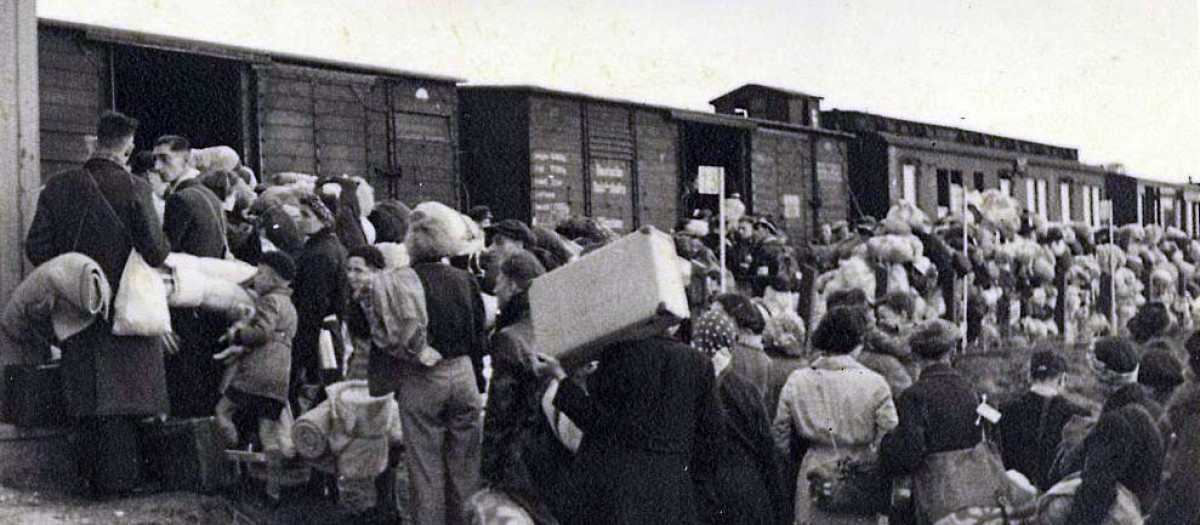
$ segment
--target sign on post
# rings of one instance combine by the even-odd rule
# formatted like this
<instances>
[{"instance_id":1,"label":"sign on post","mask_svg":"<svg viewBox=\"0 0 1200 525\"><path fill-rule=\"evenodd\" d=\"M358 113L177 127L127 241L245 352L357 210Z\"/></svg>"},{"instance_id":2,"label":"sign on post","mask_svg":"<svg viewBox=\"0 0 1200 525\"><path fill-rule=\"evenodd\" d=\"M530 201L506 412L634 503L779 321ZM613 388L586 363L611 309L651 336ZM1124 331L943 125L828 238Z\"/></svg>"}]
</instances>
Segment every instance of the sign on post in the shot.
<instances>
[{"instance_id":1,"label":"sign on post","mask_svg":"<svg viewBox=\"0 0 1200 525\"><path fill-rule=\"evenodd\" d=\"M719 202L719 258L721 266L720 281L720 293L726 293L728 285L726 274L726 223L725 184L724 168L717 166L699 166L697 176L697 188L700 194L717 195Z\"/></svg>"},{"instance_id":2,"label":"sign on post","mask_svg":"<svg viewBox=\"0 0 1200 525\"><path fill-rule=\"evenodd\" d=\"M697 180L697 189L700 194L709 195L721 195L721 187L724 177L724 168L717 166L699 166Z\"/></svg>"}]
</instances>

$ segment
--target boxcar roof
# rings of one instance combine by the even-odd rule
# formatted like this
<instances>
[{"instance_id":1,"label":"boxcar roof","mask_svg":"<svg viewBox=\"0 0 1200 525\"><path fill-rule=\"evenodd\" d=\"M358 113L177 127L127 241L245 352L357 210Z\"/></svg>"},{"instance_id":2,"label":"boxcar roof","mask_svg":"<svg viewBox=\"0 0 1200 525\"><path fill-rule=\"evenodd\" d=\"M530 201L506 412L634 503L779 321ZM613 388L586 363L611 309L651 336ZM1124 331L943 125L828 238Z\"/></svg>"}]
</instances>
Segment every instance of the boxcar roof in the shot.
<instances>
[{"instance_id":1,"label":"boxcar roof","mask_svg":"<svg viewBox=\"0 0 1200 525\"><path fill-rule=\"evenodd\" d=\"M762 127L808 132L851 138L853 134L832 130L762 119L744 117L668 106L617 98L603 97L585 93L548 88L541 86L522 84L464 84L458 86L458 90L484 92L509 92L528 93L559 97L572 98L596 102L615 104L667 112L675 119L708 124L751 129Z\"/></svg>"},{"instance_id":2,"label":"boxcar roof","mask_svg":"<svg viewBox=\"0 0 1200 525\"><path fill-rule=\"evenodd\" d=\"M91 40L159 49L170 51L211 56L254 63L276 62L311 66L343 71L374 74L384 76L415 78L438 82L458 84L464 80L455 77L405 70L383 65L354 62L322 57L302 55L278 51L256 49L233 45L103 26L44 18L39 18L39 24L51 27L80 30Z\"/></svg>"}]
</instances>

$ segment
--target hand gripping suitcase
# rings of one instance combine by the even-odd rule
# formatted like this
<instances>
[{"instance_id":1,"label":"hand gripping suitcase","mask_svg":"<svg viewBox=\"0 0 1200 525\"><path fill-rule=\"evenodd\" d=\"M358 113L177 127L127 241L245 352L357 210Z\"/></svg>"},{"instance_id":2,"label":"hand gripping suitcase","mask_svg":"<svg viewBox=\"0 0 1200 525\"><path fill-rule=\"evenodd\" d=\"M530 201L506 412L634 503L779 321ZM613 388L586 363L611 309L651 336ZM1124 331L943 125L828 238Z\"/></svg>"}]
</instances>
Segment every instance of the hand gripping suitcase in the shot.
<instances>
[{"instance_id":1,"label":"hand gripping suitcase","mask_svg":"<svg viewBox=\"0 0 1200 525\"><path fill-rule=\"evenodd\" d=\"M573 262L541 276L532 282L529 293L532 321L539 350L560 360L566 365L577 365L590 360L595 351L612 342L637 339L655 334L689 316L684 280L672 237L652 227L644 227Z\"/></svg>"},{"instance_id":2,"label":"hand gripping suitcase","mask_svg":"<svg viewBox=\"0 0 1200 525\"><path fill-rule=\"evenodd\" d=\"M218 444L215 418L208 417L174 420L169 420L151 429L151 446L154 469L165 490L179 490L212 493L231 485L236 481L236 465L228 459L225 453Z\"/></svg>"}]
</instances>

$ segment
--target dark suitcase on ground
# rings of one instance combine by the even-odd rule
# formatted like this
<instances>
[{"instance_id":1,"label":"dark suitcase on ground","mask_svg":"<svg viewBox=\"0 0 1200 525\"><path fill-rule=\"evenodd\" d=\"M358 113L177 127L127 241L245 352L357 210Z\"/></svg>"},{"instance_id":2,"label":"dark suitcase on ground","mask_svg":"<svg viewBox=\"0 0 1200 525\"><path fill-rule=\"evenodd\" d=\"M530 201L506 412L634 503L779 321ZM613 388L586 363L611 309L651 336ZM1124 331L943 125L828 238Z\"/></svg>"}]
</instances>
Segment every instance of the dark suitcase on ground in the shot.
<instances>
[{"instance_id":1,"label":"dark suitcase on ground","mask_svg":"<svg viewBox=\"0 0 1200 525\"><path fill-rule=\"evenodd\" d=\"M61 370L58 364L46 365L11 365L4 367L3 399L4 401L0 416L4 422L20 427L60 427L66 425L66 413Z\"/></svg>"},{"instance_id":2,"label":"dark suitcase on ground","mask_svg":"<svg viewBox=\"0 0 1200 525\"><path fill-rule=\"evenodd\" d=\"M236 465L226 457L224 450L219 447L215 432L215 421L212 417L172 420L156 425L149 430L153 470L165 490L178 490L211 493L233 484L236 480Z\"/></svg>"}]
</instances>

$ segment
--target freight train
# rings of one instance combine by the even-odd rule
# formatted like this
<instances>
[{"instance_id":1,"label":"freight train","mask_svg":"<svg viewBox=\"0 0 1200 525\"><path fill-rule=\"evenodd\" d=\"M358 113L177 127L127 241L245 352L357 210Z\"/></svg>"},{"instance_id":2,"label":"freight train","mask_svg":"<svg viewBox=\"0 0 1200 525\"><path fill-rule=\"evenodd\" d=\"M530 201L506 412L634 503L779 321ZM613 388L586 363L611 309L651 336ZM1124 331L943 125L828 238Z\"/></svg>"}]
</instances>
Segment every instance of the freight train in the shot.
<instances>
[{"instance_id":1,"label":"freight train","mask_svg":"<svg viewBox=\"0 0 1200 525\"><path fill-rule=\"evenodd\" d=\"M373 183L378 194L413 202L436 200L461 208L487 204L498 218L515 218L549 226L570 215L591 215L620 233L648 224L668 231L698 208L715 208L715 199L697 191L697 172L704 166L722 168L728 193L737 193L753 214L771 217L797 244L814 240L822 225L882 214L895 202L907 198L935 217L955 209L967 191L997 188L1048 219L1102 224L1109 200L1116 225L1135 222L1173 225L1200 237L1200 188L1135 179L1117 169L1080 164L1077 150L861 112L820 109L821 97L751 83L710 101L717 112L702 112L528 86L461 86L462 79L42 19L38 35L42 179L86 160L86 141L100 112L114 108L141 120L138 148L148 148L157 135L181 134L198 146L229 145L238 150L247 166L261 174L300 172L320 175L361 174Z\"/></svg>"}]
</instances>

